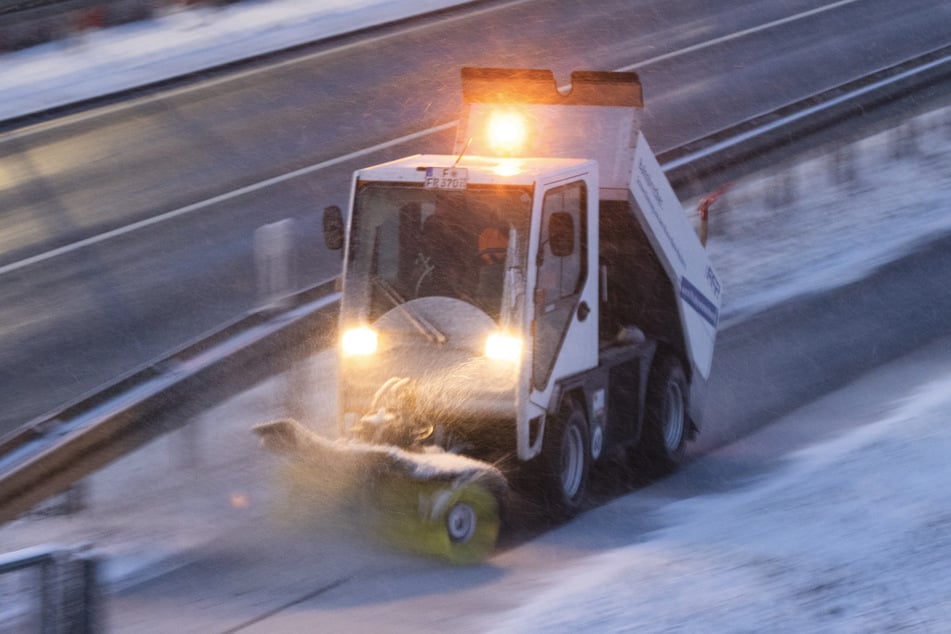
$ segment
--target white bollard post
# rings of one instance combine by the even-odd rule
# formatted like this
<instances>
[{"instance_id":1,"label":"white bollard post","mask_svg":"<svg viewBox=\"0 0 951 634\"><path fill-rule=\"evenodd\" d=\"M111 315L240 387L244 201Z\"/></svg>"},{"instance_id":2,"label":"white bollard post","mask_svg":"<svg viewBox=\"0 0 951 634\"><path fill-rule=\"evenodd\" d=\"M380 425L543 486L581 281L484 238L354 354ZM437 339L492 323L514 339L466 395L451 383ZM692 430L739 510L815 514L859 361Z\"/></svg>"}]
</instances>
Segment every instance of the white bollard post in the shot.
<instances>
[{"instance_id":1,"label":"white bollard post","mask_svg":"<svg viewBox=\"0 0 951 634\"><path fill-rule=\"evenodd\" d=\"M291 291L292 283L290 261L294 223L291 218L259 227L254 234L254 252L257 272L259 307L266 310L280 308L285 305L287 298Z\"/></svg>"}]
</instances>

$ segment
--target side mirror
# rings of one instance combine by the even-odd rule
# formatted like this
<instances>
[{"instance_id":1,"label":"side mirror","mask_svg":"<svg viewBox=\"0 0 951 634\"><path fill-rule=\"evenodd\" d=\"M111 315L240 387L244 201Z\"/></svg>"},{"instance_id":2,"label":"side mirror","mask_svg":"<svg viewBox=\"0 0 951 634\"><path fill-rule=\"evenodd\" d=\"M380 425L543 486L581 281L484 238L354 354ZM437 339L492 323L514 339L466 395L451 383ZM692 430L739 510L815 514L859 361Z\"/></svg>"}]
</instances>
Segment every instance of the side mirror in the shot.
<instances>
[{"instance_id":1,"label":"side mirror","mask_svg":"<svg viewBox=\"0 0 951 634\"><path fill-rule=\"evenodd\" d=\"M572 255L574 251L574 221L572 215L566 212L555 212L550 216L549 221L548 233L549 245L552 255L559 257L566 257Z\"/></svg>"},{"instance_id":2,"label":"side mirror","mask_svg":"<svg viewBox=\"0 0 951 634\"><path fill-rule=\"evenodd\" d=\"M324 239L326 247L331 250L338 250L342 248L344 243L344 224L341 210L338 206L335 205L324 208L323 214L323 225Z\"/></svg>"}]
</instances>

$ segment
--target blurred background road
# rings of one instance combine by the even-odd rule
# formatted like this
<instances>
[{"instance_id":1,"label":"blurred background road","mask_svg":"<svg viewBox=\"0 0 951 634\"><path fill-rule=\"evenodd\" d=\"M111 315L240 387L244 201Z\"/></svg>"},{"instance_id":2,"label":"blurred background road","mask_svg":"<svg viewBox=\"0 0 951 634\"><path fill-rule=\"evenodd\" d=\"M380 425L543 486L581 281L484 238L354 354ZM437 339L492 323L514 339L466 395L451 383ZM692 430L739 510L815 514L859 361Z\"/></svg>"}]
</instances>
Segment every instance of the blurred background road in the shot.
<instances>
[{"instance_id":1,"label":"blurred background road","mask_svg":"<svg viewBox=\"0 0 951 634\"><path fill-rule=\"evenodd\" d=\"M951 8L934 0L758 3L648 2L602 2L595 7L562 1L482 2L437 19L401 24L373 34L304 48L153 92L0 134L0 384L6 406L0 416L0 434L125 373L249 309L257 302L252 244L256 227L288 217L294 221L293 278L297 288L335 276L338 256L324 251L319 233L319 210L330 204L346 205L351 170L410 152L443 151L450 146L461 65L545 67L565 79L573 69L637 69L643 80L647 104L645 130L657 153L749 117L947 43ZM400 144L402 136L434 130ZM304 175L285 177L307 167Z\"/></svg>"}]
</instances>

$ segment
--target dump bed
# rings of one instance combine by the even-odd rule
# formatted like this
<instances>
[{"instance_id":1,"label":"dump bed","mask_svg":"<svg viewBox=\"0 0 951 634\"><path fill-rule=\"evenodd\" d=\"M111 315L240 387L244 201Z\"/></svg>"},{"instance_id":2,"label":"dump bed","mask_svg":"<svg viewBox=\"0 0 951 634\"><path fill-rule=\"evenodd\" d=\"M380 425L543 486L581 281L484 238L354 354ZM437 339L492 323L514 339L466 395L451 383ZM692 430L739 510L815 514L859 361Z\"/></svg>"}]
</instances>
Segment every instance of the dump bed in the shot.
<instances>
[{"instance_id":1,"label":"dump bed","mask_svg":"<svg viewBox=\"0 0 951 634\"><path fill-rule=\"evenodd\" d=\"M708 378L711 367L721 302L721 284L707 254L673 190L643 135L638 134L628 201L673 286L687 352L696 369L704 379Z\"/></svg>"}]
</instances>

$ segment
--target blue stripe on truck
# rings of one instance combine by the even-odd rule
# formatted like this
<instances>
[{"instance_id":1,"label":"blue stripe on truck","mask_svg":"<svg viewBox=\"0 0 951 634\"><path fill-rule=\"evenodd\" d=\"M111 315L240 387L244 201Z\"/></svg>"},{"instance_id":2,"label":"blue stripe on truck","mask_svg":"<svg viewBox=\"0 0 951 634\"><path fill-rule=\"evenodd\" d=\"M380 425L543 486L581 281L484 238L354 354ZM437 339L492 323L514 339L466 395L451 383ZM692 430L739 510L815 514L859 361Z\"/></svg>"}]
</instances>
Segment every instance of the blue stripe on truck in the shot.
<instances>
[{"instance_id":1,"label":"blue stripe on truck","mask_svg":"<svg viewBox=\"0 0 951 634\"><path fill-rule=\"evenodd\" d=\"M716 328L718 321L718 309L715 304L711 301L695 286L685 277L681 277L680 297L690 305L702 318Z\"/></svg>"}]
</instances>

